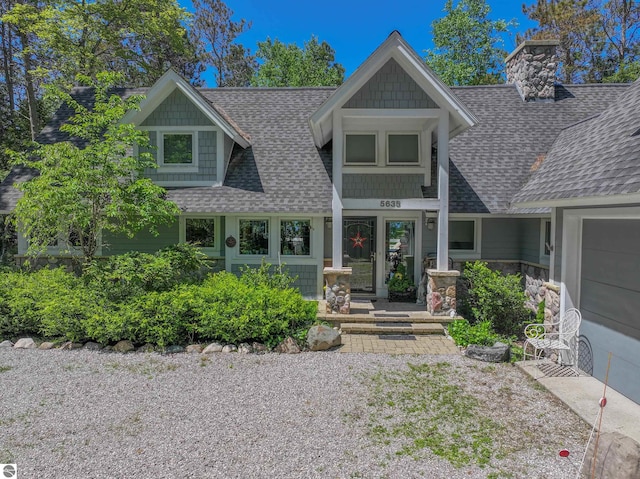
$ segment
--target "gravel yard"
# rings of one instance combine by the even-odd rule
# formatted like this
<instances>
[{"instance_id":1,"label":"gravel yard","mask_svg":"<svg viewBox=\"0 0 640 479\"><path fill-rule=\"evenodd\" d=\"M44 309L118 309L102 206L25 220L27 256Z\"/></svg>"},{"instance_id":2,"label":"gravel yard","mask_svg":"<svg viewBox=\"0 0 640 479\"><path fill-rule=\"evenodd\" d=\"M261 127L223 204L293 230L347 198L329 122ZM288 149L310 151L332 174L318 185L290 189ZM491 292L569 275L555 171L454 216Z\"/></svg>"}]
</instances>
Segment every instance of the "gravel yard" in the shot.
<instances>
[{"instance_id":1,"label":"gravel yard","mask_svg":"<svg viewBox=\"0 0 640 479\"><path fill-rule=\"evenodd\" d=\"M560 449L568 448L579 461L590 428L513 365L489 365L459 356L402 356L326 353L305 353L296 355L180 354L165 356L154 353L119 354L84 351L0 349L0 463L17 463L20 478L356 478L575 478L572 463L557 456ZM465 396L473 397L481 417L490 418L496 429L491 432L492 454L483 468L475 462L457 467L425 448L408 454L397 454L412 441L405 436L379 434L402 422L402 387L414 388L412 398L423 393L405 381L409 363L445 371L447 385L463 388ZM411 419L419 423L424 412L413 410ZM437 423L443 434L450 434L448 426ZM430 398L427 408L440 404Z\"/></svg>"}]
</instances>

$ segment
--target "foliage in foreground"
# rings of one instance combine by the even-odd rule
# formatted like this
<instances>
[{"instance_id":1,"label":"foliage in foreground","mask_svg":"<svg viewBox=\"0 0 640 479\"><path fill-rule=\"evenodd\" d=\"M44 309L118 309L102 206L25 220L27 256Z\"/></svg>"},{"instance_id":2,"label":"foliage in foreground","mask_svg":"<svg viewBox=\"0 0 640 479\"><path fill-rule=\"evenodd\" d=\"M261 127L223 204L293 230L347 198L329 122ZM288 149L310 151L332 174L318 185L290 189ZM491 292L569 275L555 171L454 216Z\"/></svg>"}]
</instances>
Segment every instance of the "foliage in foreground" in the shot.
<instances>
[{"instance_id":1,"label":"foliage in foreground","mask_svg":"<svg viewBox=\"0 0 640 479\"><path fill-rule=\"evenodd\" d=\"M271 284L290 284L291 280L285 272L268 273L271 265L265 264L255 272L247 270L240 278L228 272L214 273L199 281L195 275L199 259L193 257L191 248L168 248L157 255L128 254L91 269L84 278L79 278L61 269L44 269L34 272L0 272L0 339L31 335L75 341L92 340L106 345L120 340L129 340L137 344L151 343L163 347L190 342L220 341L230 343L258 341L272 347L289 335L301 337L301 330L308 328L315 318L316 307L313 302L305 301L299 291L291 287L281 288ZM151 257L150 264L143 266L139 259Z\"/></svg>"}]
</instances>

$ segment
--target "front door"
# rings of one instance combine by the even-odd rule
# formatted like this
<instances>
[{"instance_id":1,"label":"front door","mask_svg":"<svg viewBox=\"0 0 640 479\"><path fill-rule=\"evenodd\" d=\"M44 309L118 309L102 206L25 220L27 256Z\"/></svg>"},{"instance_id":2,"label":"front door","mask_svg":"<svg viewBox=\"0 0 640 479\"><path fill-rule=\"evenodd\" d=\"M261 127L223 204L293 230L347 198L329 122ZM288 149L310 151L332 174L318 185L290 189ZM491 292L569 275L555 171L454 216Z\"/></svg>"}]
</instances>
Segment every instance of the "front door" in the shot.
<instances>
[{"instance_id":1,"label":"front door","mask_svg":"<svg viewBox=\"0 0 640 479\"><path fill-rule=\"evenodd\" d=\"M344 267L352 267L351 286L351 292L371 293L375 293L375 286L376 282L375 274L376 266L375 259L376 247L375 243L376 231L376 217L352 217L343 219L343 248L344 256L343 261Z\"/></svg>"}]
</instances>

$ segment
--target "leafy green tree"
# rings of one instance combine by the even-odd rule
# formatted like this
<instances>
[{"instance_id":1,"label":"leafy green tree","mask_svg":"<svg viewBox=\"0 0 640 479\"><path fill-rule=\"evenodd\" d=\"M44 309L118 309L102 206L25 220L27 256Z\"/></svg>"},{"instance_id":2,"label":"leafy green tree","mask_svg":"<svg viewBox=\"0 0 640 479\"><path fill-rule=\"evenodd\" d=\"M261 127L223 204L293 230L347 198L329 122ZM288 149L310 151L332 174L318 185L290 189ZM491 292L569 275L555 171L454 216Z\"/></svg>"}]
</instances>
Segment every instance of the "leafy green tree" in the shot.
<instances>
[{"instance_id":1,"label":"leafy green tree","mask_svg":"<svg viewBox=\"0 0 640 479\"><path fill-rule=\"evenodd\" d=\"M257 63L254 55L242 45L236 42L236 38L251 27L251 23L243 19L237 22L232 20L233 12L222 0L193 0L195 13L194 24L194 33L200 45L203 61L215 68L216 86L247 86L257 67Z\"/></svg>"},{"instance_id":2,"label":"leafy green tree","mask_svg":"<svg viewBox=\"0 0 640 479\"><path fill-rule=\"evenodd\" d=\"M502 81L502 64L506 53L500 46L502 42L500 34L506 32L508 28L515 25L514 21L494 20L489 19L490 7L484 0L460 0L454 7L453 0L447 0L444 9L447 15L432 22L433 38L435 48L427 51L426 62L442 79L447 85L466 85L495 84Z\"/></svg>"},{"instance_id":3,"label":"leafy green tree","mask_svg":"<svg viewBox=\"0 0 640 479\"><path fill-rule=\"evenodd\" d=\"M631 81L634 74L634 63L640 60L640 4L633 0L539 0L531 5L523 5L523 11L529 18L538 22L537 26L527 31L522 39L557 38L560 42L559 51L561 67L559 77L565 83L572 83L610 81Z\"/></svg>"},{"instance_id":4,"label":"leafy green tree","mask_svg":"<svg viewBox=\"0 0 640 479\"><path fill-rule=\"evenodd\" d=\"M18 186L23 193L14 212L17 225L29 240L28 254L35 255L44 252L51 243L57 240L80 250L85 264L91 263L97 253L101 232L107 231L131 237L144 228L157 234L157 224L173 222L179 211L175 204L165 199L165 190L142 176L143 169L155 166L152 155L148 153L132 154L134 144L142 150L149 147L148 135L129 124L120 123L127 111L137 108L142 97L134 96L124 99L110 92L113 84L122 81L121 75L112 73L99 73L96 82L85 76L78 80L94 89L95 100L91 109L81 105L69 94L59 92L62 100L76 112L60 129L73 140L36 146L33 152L15 155L17 162L38 171L40 175Z\"/></svg>"},{"instance_id":5,"label":"leafy green tree","mask_svg":"<svg viewBox=\"0 0 640 479\"><path fill-rule=\"evenodd\" d=\"M288 45L281 42L277 39L273 41L269 38L263 42L259 42L257 56L262 61L252 81L252 85L261 87L308 86L337 86L343 82L345 70L343 66L335 61L335 50L326 42L319 43L318 38L313 35L310 40L305 42L303 49L293 43Z\"/></svg>"}]
</instances>

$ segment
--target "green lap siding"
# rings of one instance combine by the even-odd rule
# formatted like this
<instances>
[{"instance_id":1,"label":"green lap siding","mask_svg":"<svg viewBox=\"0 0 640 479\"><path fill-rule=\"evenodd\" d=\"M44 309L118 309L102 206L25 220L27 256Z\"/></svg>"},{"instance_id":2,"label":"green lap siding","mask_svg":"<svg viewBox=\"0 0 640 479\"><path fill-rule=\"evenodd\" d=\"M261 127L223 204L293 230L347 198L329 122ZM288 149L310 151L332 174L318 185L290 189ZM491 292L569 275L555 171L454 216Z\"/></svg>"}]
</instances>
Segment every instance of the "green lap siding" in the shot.
<instances>
[{"instance_id":1,"label":"green lap siding","mask_svg":"<svg viewBox=\"0 0 640 479\"><path fill-rule=\"evenodd\" d=\"M482 229L481 258L488 260L516 260L535 263L540 262L540 226L541 220L537 218L482 218Z\"/></svg>"},{"instance_id":2,"label":"green lap siding","mask_svg":"<svg viewBox=\"0 0 640 479\"><path fill-rule=\"evenodd\" d=\"M108 256L122 254L134 251L149 253L153 253L165 247L179 243L179 223L177 219L170 225L162 225L158 227L159 235L155 236L147 231L140 232L132 238L127 238L126 236L114 235L108 232L103 233L103 245L102 252L104 256Z\"/></svg>"}]
</instances>

